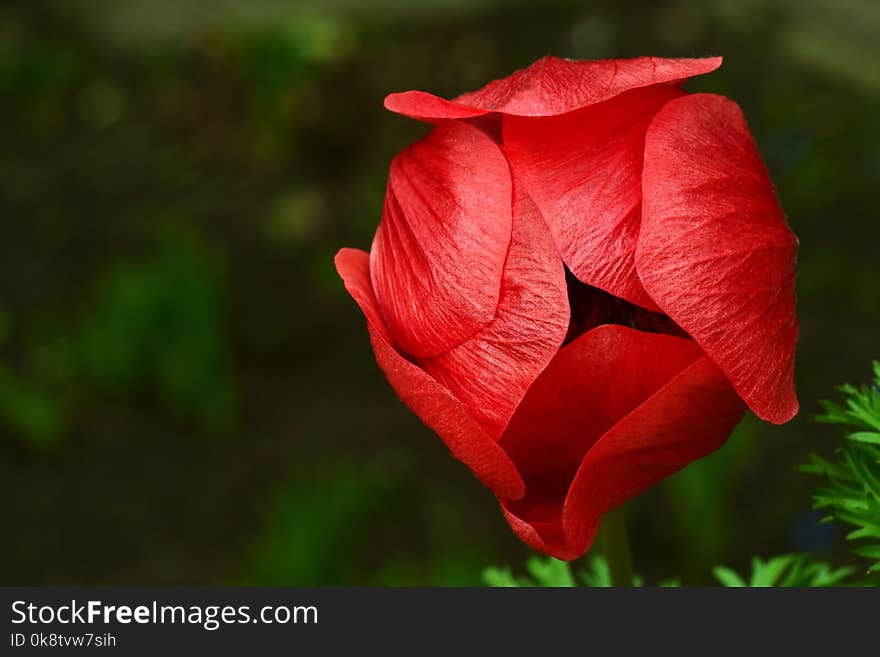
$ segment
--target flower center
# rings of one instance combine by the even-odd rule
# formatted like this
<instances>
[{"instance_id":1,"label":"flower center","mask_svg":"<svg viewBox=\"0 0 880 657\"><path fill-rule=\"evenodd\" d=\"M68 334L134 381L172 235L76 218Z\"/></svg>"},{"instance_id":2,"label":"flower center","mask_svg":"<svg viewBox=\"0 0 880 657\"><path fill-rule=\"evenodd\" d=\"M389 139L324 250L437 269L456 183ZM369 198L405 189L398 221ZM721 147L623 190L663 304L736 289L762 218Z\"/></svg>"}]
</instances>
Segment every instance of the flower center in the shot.
<instances>
[{"instance_id":1,"label":"flower center","mask_svg":"<svg viewBox=\"0 0 880 657\"><path fill-rule=\"evenodd\" d=\"M563 344L567 344L587 332L600 325L617 324L652 333L659 333L686 338L691 337L665 314L653 312L580 281L565 267L568 298L571 312L568 330Z\"/></svg>"}]
</instances>

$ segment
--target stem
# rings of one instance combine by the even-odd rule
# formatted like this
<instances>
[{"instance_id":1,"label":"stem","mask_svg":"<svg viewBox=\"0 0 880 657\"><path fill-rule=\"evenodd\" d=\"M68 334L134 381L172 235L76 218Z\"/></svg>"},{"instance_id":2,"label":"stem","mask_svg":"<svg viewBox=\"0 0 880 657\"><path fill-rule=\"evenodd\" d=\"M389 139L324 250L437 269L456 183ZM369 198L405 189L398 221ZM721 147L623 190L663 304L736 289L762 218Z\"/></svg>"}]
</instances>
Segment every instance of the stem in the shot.
<instances>
[{"instance_id":1,"label":"stem","mask_svg":"<svg viewBox=\"0 0 880 657\"><path fill-rule=\"evenodd\" d=\"M627 535L624 506L620 506L604 514L602 518L598 538L598 543L609 565L612 586L632 587L634 574L631 553Z\"/></svg>"}]
</instances>

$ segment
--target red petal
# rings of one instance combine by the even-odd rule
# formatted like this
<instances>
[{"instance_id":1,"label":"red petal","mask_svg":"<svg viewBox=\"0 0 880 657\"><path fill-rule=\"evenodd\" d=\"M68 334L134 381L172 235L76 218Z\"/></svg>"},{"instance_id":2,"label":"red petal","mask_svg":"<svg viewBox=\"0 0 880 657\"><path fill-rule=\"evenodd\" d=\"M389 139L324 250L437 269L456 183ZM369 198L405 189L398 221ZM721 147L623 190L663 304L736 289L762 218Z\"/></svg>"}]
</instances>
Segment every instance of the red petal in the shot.
<instances>
[{"instance_id":1,"label":"red petal","mask_svg":"<svg viewBox=\"0 0 880 657\"><path fill-rule=\"evenodd\" d=\"M462 405L450 392L422 370L399 354L392 345L389 332L385 326L370 284L369 255L356 249L341 249L335 259L336 268L345 283L346 288L364 312L377 361L400 398L422 421L442 438L454 456L466 464L482 482L498 496L515 499L523 494L523 483L510 459L495 440L491 439L471 417Z\"/></svg>"},{"instance_id":2,"label":"red petal","mask_svg":"<svg viewBox=\"0 0 880 657\"><path fill-rule=\"evenodd\" d=\"M607 325L594 329L563 348L527 393L500 442L518 468L526 487L526 495L516 501L501 500L512 529L529 545L563 559L574 559L588 549L601 514L723 443L742 414L743 405L724 378L693 341L660 334L643 333L623 326Z\"/></svg>"},{"instance_id":3,"label":"red petal","mask_svg":"<svg viewBox=\"0 0 880 657\"><path fill-rule=\"evenodd\" d=\"M499 437L527 389L553 357L565 337L569 321L569 310L564 268L543 219L535 206L516 181L516 197L511 244L503 277L500 299L495 319L485 328L454 349L434 358L420 361L420 365L459 398L492 437Z\"/></svg>"},{"instance_id":4,"label":"red petal","mask_svg":"<svg viewBox=\"0 0 880 657\"><path fill-rule=\"evenodd\" d=\"M420 121L431 122L448 119L461 119L481 116L487 114L487 110L470 107L447 100L426 92L413 90L389 94L384 101L385 108L392 112L406 116Z\"/></svg>"},{"instance_id":5,"label":"red petal","mask_svg":"<svg viewBox=\"0 0 880 657\"><path fill-rule=\"evenodd\" d=\"M580 555L589 548L598 525L598 516L618 506L692 462L709 454L721 447L743 416L745 406L716 365L704 355L621 421L595 444L580 467L566 499L563 514L563 524L571 552Z\"/></svg>"},{"instance_id":6,"label":"red petal","mask_svg":"<svg viewBox=\"0 0 880 657\"><path fill-rule=\"evenodd\" d=\"M652 118L665 103L683 93L675 87L659 85L624 94L606 102L574 112L547 118L505 117L503 125L505 152L516 175L522 177L530 194L545 217L565 262L579 280L654 311L658 309L645 291L637 276L634 261L641 214L641 182L645 133Z\"/></svg>"},{"instance_id":7,"label":"red petal","mask_svg":"<svg viewBox=\"0 0 880 657\"><path fill-rule=\"evenodd\" d=\"M388 95L384 104L389 110L425 121L468 117L491 111L520 116L550 116L575 110L607 100L627 91L656 84L681 82L691 77L711 72L721 65L721 57L694 59L669 59L646 57L631 59L583 61L544 57L525 69L520 70L505 78L491 82L480 90L464 94L450 101L422 92L406 92Z\"/></svg>"},{"instance_id":8,"label":"red petal","mask_svg":"<svg viewBox=\"0 0 880 657\"><path fill-rule=\"evenodd\" d=\"M796 415L798 404L793 385L794 352L797 333L794 284L796 269L797 240L790 230L739 107L727 98L699 93L669 102L656 116L647 133L643 182L643 217L636 258L637 270L647 291L665 312L701 345L708 356L718 365L747 404L759 417L778 424Z\"/></svg>"},{"instance_id":9,"label":"red petal","mask_svg":"<svg viewBox=\"0 0 880 657\"><path fill-rule=\"evenodd\" d=\"M374 291L396 345L410 355L425 358L445 352L474 334L493 319L499 299L503 269L511 239L512 191L509 167L499 147L481 130L463 123L449 121L437 126L427 137L404 150L392 161L383 216L371 250L371 274Z\"/></svg>"}]
</instances>

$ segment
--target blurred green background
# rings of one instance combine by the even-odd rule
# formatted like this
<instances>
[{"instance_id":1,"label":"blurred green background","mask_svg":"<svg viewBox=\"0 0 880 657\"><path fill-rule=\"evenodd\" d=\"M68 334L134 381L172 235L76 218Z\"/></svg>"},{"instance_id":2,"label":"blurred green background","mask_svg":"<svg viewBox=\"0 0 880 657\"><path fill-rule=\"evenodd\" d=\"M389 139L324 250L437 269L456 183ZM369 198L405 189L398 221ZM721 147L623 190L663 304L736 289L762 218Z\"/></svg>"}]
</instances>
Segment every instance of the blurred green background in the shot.
<instances>
[{"instance_id":1,"label":"blurred green background","mask_svg":"<svg viewBox=\"0 0 880 657\"><path fill-rule=\"evenodd\" d=\"M801 325L797 377L803 413L783 428L747 419L723 449L658 486L630 506L636 567L650 581L680 575L689 584L708 583L713 564L743 565L749 557L805 548L846 562L833 527L818 525L808 497L815 482L794 470L812 449L828 455L838 443L835 430L809 420L836 383L868 379L870 359L880 356L880 6L872 0L650 1L335 0L307 2L284 0L24 0L0 5L0 464L1 584L477 584L484 565L522 562L528 553L507 528L491 495L395 397L374 362L362 317L334 273L331 257L341 245L368 247L379 218L387 166L393 154L426 129L381 109L386 92L416 88L454 96L549 54L580 58L725 55L725 67L688 88L727 94L742 104L801 244L798 290Z\"/></svg>"}]
</instances>

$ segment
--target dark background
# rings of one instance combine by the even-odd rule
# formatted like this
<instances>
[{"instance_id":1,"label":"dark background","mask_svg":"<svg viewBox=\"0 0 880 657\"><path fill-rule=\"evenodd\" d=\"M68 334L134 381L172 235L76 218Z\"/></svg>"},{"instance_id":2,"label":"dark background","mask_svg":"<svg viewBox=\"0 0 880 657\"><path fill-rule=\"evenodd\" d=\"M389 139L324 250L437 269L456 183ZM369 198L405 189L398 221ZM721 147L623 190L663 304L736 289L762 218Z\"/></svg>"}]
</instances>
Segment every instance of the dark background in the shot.
<instances>
[{"instance_id":1,"label":"dark background","mask_svg":"<svg viewBox=\"0 0 880 657\"><path fill-rule=\"evenodd\" d=\"M798 288L801 325L797 377L803 412L787 426L775 427L748 417L723 449L656 487L630 506L636 567L649 582L679 574L688 583L707 583L712 564L744 565L749 557L806 548L843 563L840 538L809 509L813 481L795 470L812 449L828 455L837 443L835 430L811 422L819 398L833 395L833 384L868 379L870 358L880 356L880 196L880 5L870 0L799 0L684 2L430 0L240 1L28 0L0 5L0 523L0 584L474 584L486 564L520 564L528 553L507 528L491 495L395 397L375 365L361 315L333 271L332 256L340 246L368 247L379 216L390 157L426 128L381 109L386 92L416 88L455 96L549 54L582 58L725 55L724 67L688 87L728 95L742 104L801 245Z\"/></svg>"}]
</instances>

